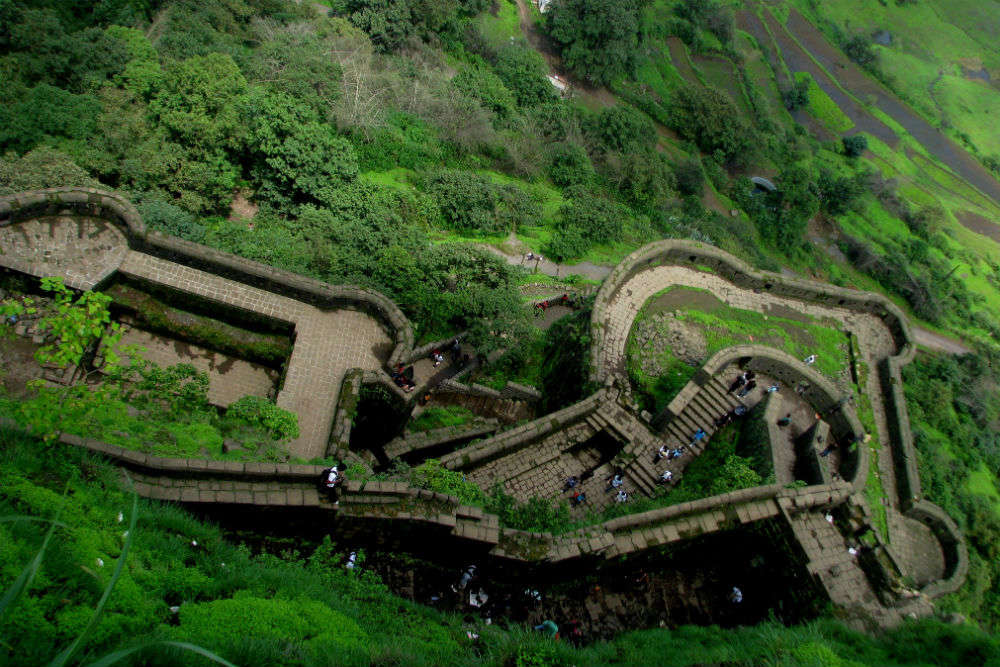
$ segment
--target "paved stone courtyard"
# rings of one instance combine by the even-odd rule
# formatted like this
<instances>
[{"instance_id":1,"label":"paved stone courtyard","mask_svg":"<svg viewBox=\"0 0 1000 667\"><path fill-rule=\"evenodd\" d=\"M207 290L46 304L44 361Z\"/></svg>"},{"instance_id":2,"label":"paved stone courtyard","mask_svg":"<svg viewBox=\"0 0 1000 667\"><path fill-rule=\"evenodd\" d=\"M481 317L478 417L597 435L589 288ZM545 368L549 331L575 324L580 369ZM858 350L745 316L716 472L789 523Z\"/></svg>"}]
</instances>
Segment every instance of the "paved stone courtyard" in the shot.
<instances>
[{"instance_id":1,"label":"paved stone courtyard","mask_svg":"<svg viewBox=\"0 0 1000 667\"><path fill-rule=\"evenodd\" d=\"M31 220L15 225L0 227L0 265L39 277L61 276L67 286L82 290L91 289L117 269L129 251L125 236L112 224L102 219L63 217L46 217Z\"/></svg>"},{"instance_id":2,"label":"paved stone courtyard","mask_svg":"<svg viewBox=\"0 0 1000 667\"><path fill-rule=\"evenodd\" d=\"M141 357L162 367L183 363L191 364L198 370L207 374L209 380L208 397L210 403L220 407L226 407L243 396L250 395L273 398L280 373L272 369L201 347L131 327L121 338L122 345L137 345L143 349Z\"/></svg>"},{"instance_id":3,"label":"paved stone courtyard","mask_svg":"<svg viewBox=\"0 0 1000 667\"><path fill-rule=\"evenodd\" d=\"M300 437L288 445L291 454L308 460L324 456L343 376L349 368L380 369L390 353L391 339L378 321L364 313L348 310L324 311L304 303L244 284L130 250L120 269L122 273L203 297L210 300L256 313L295 325L295 343L277 399L278 405L299 415Z\"/></svg>"}]
</instances>

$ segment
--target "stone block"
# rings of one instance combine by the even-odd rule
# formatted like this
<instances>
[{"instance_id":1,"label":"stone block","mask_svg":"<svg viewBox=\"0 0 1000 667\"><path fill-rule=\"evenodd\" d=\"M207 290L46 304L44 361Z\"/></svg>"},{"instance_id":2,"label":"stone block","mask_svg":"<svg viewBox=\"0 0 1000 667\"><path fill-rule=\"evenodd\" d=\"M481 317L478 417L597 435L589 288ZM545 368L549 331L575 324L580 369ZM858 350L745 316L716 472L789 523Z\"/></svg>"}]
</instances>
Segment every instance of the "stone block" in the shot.
<instances>
[{"instance_id":1,"label":"stone block","mask_svg":"<svg viewBox=\"0 0 1000 667\"><path fill-rule=\"evenodd\" d=\"M198 489L194 488L185 488L180 491L180 498L181 502L200 502L200 494Z\"/></svg>"},{"instance_id":2,"label":"stone block","mask_svg":"<svg viewBox=\"0 0 1000 667\"><path fill-rule=\"evenodd\" d=\"M217 501L216 494L215 490L200 489L198 493L199 493L199 502L208 503L213 503Z\"/></svg>"},{"instance_id":3,"label":"stone block","mask_svg":"<svg viewBox=\"0 0 1000 667\"><path fill-rule=\"evenodd\" d=\"M268 491L267 496L269 505L282 506L287 504L287 497L285 491Z\"/></svg>"}]
</instances>

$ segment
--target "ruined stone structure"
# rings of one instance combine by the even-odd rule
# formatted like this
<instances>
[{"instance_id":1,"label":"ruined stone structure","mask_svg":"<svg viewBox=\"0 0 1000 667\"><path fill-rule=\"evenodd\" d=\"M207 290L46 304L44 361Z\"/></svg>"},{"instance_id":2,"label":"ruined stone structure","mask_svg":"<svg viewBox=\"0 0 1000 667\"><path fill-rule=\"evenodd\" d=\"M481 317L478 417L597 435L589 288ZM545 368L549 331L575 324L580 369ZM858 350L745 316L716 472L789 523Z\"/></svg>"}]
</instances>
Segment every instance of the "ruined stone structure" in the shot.
<instances>
[{"instance_id":1,"label":"ruined stone structure","mask_svg":"<svg viewBox=\"0 0 1000 667\"><path fill-rule=\"evenodd\" d=\"M778 483L625 516L562 535L501 529L497 517L448 497L395 482L348 482L338 510L315 490L320 467L159 458L68 435L62 441L103 453L129 471L139 493L150 498L190 503L324 509L335 516L427 523L473 552L520 561L562 561L585 558L612 559L761 520L786 521L808 558L808 568L836 605L877 625L893 625L905 614L929 612L929 599L960 588L969 564L958 526L942 511L922 498L899 369L916 353L906 319L896 306L881 296L758 271L715 247L684 241L663 241L640 248L618 265L598 291L592 317L591 377L601 389L575 405L505 430L497 420L397 439L385 448L390 456L413 456L445 444L489 435L443 456L441 463L487 489L498 483L517 498L559 497L564 478L585 470L582 486L597 506L611 501L603 491L605 475L621 468L631 495L655 496L662 467L650 457L662 445L688 445L683 457L671 462L677 483L686 465L710 445L716 417L740 405L753 406L726 391L732 378L745 368L788 386L805 386L800 395L772 396L763 408ZM296 338L277 403L297 413L303 430L291 451L305 458L329 454L359 460L348 447L362 385L379 382L406 406L414 399L393 384L384 369L417 358L411 326L393 302L367 289L335 287L144 229L135 208L116 195L95 190L57 189L0 198L0 265L35 276L60 275L78 289L97 289L117 272L291 325ZM736 346L715 353L658 416L641 415L633 404L624 365L626 343L636 315L648 298L674 284L707 289L729 305L764 312L779 307L838 320L855 336L868 369L865 390L872 403L878 439L885 444L875 464L851 402L836 385L805 364L779 350L757 345ZM878 474L888 497L889 544L875 536L875 546L856 557L846 549L873 525L863 492L870 474ZM821 416L807 435L793 442L771 424L785 402L796 401ZM525 402L539 398L531 388L511 386L501 392L444 379L441 390L486 401ZM896 584L905 575L917 583L922 596L902 596ZM817 454L822 442L837 442L840 452L831 464ZM796 488L794 470L806 470L814 484ZM708 437L688 443L698 428Z\"/></svg>"}]
</instances>

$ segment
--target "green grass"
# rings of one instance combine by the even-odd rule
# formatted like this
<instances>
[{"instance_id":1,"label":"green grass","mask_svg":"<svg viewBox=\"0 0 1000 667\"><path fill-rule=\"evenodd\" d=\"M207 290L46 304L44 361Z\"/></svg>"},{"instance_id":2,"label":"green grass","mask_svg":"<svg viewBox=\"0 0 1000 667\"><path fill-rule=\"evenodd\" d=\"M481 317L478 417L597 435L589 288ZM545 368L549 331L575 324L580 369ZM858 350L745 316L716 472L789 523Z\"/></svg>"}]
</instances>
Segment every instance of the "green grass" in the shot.
<instances>
[{"instance_id":1,"label":"green grass","mask_svg":"<svg viewBox=\"0 0 1000 667\"><path fill-rule=\"evenodd\" d=\"M470 410L458 405L428 407L415 419L409 423L407 430L417 432L427 431L440 428L463 425L473 420L477 416Z\"/></svg>"},{"instance_id":2,"label":"green grass","mask_svg":"<svg viewBox=\"0 0 1000 667\"><path fill-rule=\"evenodd\" d=\"M509 42L511 38L518 38L522 37L516 3L511 0L496 0L497 12L495 16L489 11L485 12L477 17L473 22L478 29L492 46L498 47Z\"/></svg>"},{"instance_id":3,"label":"green grass","mask_svg":"<svg viewBox=\"0 0 1000 667\"><path fill-rule=\"evenodd\" d=\"M851 129L854 125L853 121L844 113L828 94L819 87L809 72L795 72L795 81L808 81L807 98L807 109L808 113L830 130L838 134Z\"/></svg>"},{"instance_id":4,"label":"green grass","mask_svg":"<svg viewBox=\"0 0 1000 667\"><path fill-rule=\"evenodd\" d=\"M993 506L995 511L1000 515L1000 492L997 487L997 475L990 471L985 462L980 462L979 467L971 472L968 477L966 485L967 489L972 493L987 497Z\"/></svg>"}]
</instances>

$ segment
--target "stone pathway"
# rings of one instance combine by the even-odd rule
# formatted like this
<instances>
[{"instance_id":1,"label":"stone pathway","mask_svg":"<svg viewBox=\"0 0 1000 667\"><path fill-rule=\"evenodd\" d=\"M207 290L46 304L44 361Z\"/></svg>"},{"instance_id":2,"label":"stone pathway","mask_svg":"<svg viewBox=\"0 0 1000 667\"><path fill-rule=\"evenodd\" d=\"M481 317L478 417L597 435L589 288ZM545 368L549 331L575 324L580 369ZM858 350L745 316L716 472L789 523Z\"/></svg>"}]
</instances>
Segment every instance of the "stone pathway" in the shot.
<instances>
[{"instance_id":1,"label":"stone pathway","mask_svg":"<svg viewBox=\"0 0 1000 667\"><path fill-rule=\"evenodd\" d=\"M341 382L348 368L380 369L390 355L392 342L388 334L376 320L364 313L348 310L324 311L304 303L244 284L130 250L120 269L122 273L197 295L212 301L239 308L295 325L295 344L287 365L284 382L277 397L277 404L299 416L300 437L288 445L291 454L308 460L325 454Z\"/></svg>"},{"instance_id":2,"label":"stone pathway","mask_svg":"<svg viewBox=\"0 0 1000 667\"><path fill-rule=\"evenodd\" d=\"M198 370L206 373L209 379L208 398L211 404L221 407L226 407L243 396L250 395L273 398L280 373L272 369L191 344L131 327L121 338L122 345L136 345L143 348L142 358L164 367L182 363L192 364Z\"/></svg>"},{"instance_id":3,"label":"stone pathway","mask_svg":"<svg viewBox=\"0 0 1000 667\"><path fill-rule=\"evenodd\" d=\"M902 570L904 575L912 579L915 587L919 588L944 576L945 568L945 559L940 542L927 525L906 516L891 508L887 511L892 543L889 548Z\"/></svg>"}]
</instances>

